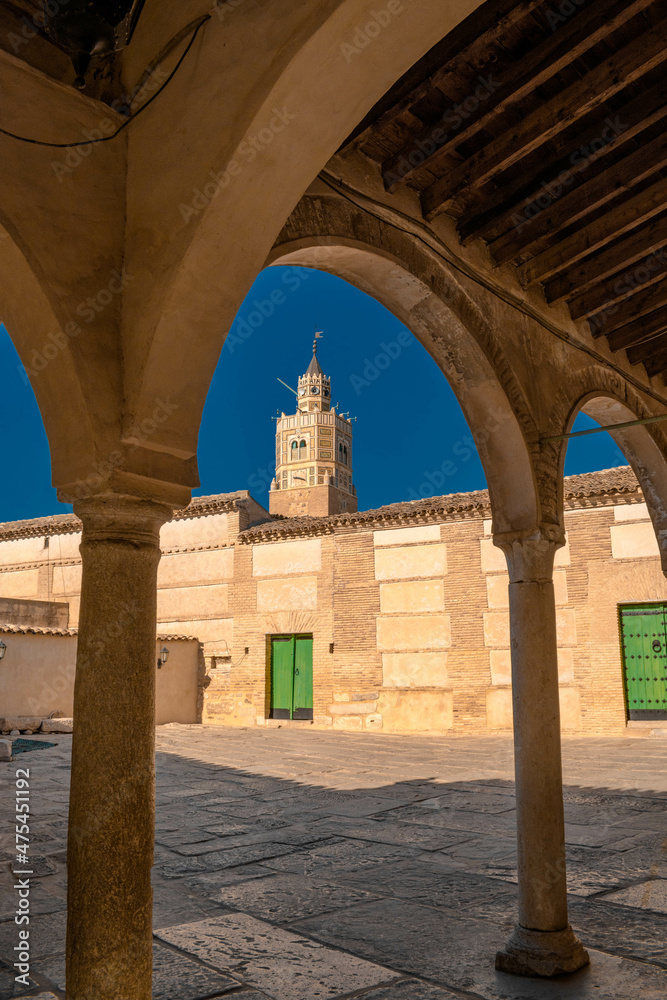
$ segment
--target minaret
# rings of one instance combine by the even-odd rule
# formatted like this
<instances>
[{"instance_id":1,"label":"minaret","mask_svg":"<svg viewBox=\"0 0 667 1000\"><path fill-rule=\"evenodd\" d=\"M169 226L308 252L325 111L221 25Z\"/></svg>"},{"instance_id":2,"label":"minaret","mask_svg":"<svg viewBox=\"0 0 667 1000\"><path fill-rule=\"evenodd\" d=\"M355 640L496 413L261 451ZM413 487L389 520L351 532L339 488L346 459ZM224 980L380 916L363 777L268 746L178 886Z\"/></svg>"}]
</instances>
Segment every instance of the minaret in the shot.
<instances>
[{"instance_id":1,"label":"minaret","mask_svg":"<svg viewBox=\"0 0 667 1000\"><path fill-rule=\"evenodd\" d=\"M269 512L291 517L302 516L322 516L357 511L356 491L352 481L352 429L350 419L337 414L331 407L331 391L330 380L323 372L317 357L317 333L313 345L313 354L306 372L298 379L297 412L292 415L281 414L276 423L276 476L271 486Z\"/></svg>"}]
</instances>

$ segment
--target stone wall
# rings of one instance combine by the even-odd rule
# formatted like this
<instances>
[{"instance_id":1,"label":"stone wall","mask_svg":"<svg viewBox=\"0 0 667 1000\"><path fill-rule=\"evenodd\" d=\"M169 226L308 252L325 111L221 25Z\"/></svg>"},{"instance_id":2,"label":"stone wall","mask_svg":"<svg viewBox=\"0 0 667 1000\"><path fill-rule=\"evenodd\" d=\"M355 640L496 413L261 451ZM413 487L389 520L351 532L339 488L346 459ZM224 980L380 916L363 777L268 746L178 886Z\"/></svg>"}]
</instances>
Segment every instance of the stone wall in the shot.
<instances>
[{"instance_id":1,"label":"stone wall","mask_svg":"<svg viewBox=\"0 0 667 1000\"><path fill-rule=\"evenodd\" d=\"M311 726L392 732L477 732L509 730L512 724L507 567L502 551L492 544L490 520L462 515L439 523L392 528L339 524L331 534L278 541L260 541L236 547L234 618L237 638L233 657L217 675L206 699L208 720L263 725ZM618 616L618 603L667 600L667 582L662 574L653 529L641 497L617 497L566 513L567 542L557 553L555 571L562 731L619 734L626 731ZM314 638L314 719L312 723L268 720L267 634L312 631Z\"/></svg>"},{"instance_id":2,"label":"stone wall","mask_svg":"<svg viewBox=\"0 0 667 1000\"><path fill-rule=\"evenodd\" d=\"M0 630L0 635L7 648L0 666L0 703L4 716L47 716L59 711L69 718L73 712L73 697L77 644L76 630L16 627ZM201 720L204 677L201 667L200 644L195 640L161 637L156 644L156 725L172 722L193 723ZM157 669L158 649L165 645L169 650L168 660L161 669ZM109 647L109 670L113 670L113 641Z\"/></svg>"},{"instance_id":3,"label":"stone wall","mask_svg":"<svg viewBox=\"0 0 667 1000\"><path fill-rule=\"evenodd\" d=\"M344 511L357 512L357 498L356 494L344 491L332 485L321 485L310 487L272 490L270 494L270 514L288 517L299 517L304 515L315 516L323 516L340 513Z\"/></svg>"},{"instance_id":4,"label":"stone wall","mask_svg":"<svg viewBox=\"0 0 667 1000\"><path fill-rule=\"evenodd\" d=\"M509 730L512 723L507 569L502 551L494 546L481 492L444 517L426 503L415 524L415 505L405 504L353 516L268 521L261 508L219 510L214 499L199 516L175 519L161 530L163 553L158 576L158 625L160 632L198 636L204 652L197 682L188 683L188 716L231 725L275 725L393 732L472 733ZM624 481L622 490L570 503L565 515L568 543L557 552L555 571L562 725L565 732L619 734L626 731L618 621L618 604L667 600L667 582L662 574L654 532L639 489ZM70 625L76 625L80 585L79 535L75 530L49 536L0 540L0 604L25 608L38 599L70 603ZM294 633L313 634L314 696L312 721L270 720L269 636ZM168 681L172 660L157 679L176 696ZM604 473L611 484L629 475L625 470ZM177 721L175 700L167 713Z\"/></svg>"},{"instance_id":5,"label":"stone wall","mask_svg":"<svg viewBox=\"0 0 667 1000\"><path fill-rule=\"evenodd\" d=\"M20 625L34 625L55 628L67 628L69 621L69 604L63 601L36 600L2 597L0 601L0 623L8 623Z\"/></svg>"}]
</instances>

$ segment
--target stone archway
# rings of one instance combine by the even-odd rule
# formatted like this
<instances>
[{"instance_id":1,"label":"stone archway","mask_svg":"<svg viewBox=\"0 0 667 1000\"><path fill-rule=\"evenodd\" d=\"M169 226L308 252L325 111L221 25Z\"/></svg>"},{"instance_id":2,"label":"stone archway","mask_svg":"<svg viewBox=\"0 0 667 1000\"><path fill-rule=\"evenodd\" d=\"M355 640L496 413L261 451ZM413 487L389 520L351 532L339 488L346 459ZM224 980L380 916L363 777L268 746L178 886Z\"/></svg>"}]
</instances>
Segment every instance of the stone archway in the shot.
<instances>
[{"instance_id":1,"label":"stone archway","mask_svg":"<svg viewBox=\"0 0 667 1000\"><path fill-rule=\"evenodd\" d=\"M496 532L536 531L541 519L541 503L533 469L530 441L537 437L523 394L483 313L441 263L411 239L371 219L364 233L347 218L347 232L356 231L358 239L322 228L294 239L291 221L266 262L272 266L283 264L311 267L334 274L375 298L403 322L431 355L454 391L475 440L489 488Z\"/></svg>"},{"instance_id":2,"label":"stone archway","mask_svg":"<svg viewBox=\"0 0 667 1000\"><path fill-rule=\"evenodd\" d=\"M622 382L617 374L596 368L592 368L572 379L560 395L554 416L555 420L562 419L563 434L570 431L578 413L583 412L604 427L658 416L665 410L635 391L631 385ZM667 421L652 423L610 431L610 435L623 453L633 470L642 489L657 538L663 569L667 573ZM563 470L568 439L554 444L552 453L558 465L560 506L562 511Z\"/></svg>"},{"instance_id":3,"label":"stone archway","mask_svg":"<svg viewBox=\"0 0 667 1000\"><path fill-rule=\"evenodd\" d=\"M150 413L156 395L168 394L179 409L148 446L164 454L189 458L196 454L197 435L205 398L228 328L285 221L317 174L373 106L401 76L479 5L475 0L453 3L418 0L382 6L363 0L328 0L310 11L281 0L272 21L276 51L267 46L257 58L256 73L245 79L237 70L266 28L261 3L250 2L235 6L221 25L214 15L199 38L191 94L180 94L176 83L174 101L156 102L152 115L143 117L134 129L128 180L128 242L124 259L136 280L125 297L125 316L134 333L124 344L126 362L125 387L129 423L139 422ZM146 151L158 145L166 162L179 162L179 170L156 173ZM378 14L385 25L355 53L349 48ZM137 38L136 54L148 40ZM219 59L224 44L227 59ZM198 100L205 87L206 101Z\"/></svg>"},{"instance_id":4,"label":"stone archway","mask_svg":"<svg viewBox=\"0 0 667 1000\"><path fill-rule=\"evenodd\" d=\"M94 425L85 390L73 358L73 344L83 333L83 321L64 321L64 316L59 316L27 258L8 232L0 227L0 271L3 279L0 285L0 318L8 332L23 364L35 395L50 446L52 479L55 484L76 479L82 460L93 473L95 460L99 457L99 428Z\"/></svg>"}]
</instances>

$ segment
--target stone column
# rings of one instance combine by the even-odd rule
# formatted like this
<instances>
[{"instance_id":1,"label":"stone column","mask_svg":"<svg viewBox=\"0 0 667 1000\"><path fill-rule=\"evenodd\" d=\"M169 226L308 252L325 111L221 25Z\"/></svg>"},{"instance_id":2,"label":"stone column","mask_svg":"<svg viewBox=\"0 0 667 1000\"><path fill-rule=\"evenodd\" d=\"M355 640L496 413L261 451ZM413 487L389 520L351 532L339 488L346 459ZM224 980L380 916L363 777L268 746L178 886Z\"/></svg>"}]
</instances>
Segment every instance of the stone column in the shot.
<instances>
[{"instance_id":1,"label":"stone column","mask_svg":"<svg viewBox=\"0 0 667 1000\"><path fill-rule=\"evenodd\" d=\"M496 955L497 970L527 976L552 976L577 970L588 963L590 958L568 924L563 799L555 602L553 580L554 554L564 540L537 533L528 537L500 538L493 539L505 550L510 574L509 594L515 760L518 858L518 922L505 950Z\"/></svg>"},{"instance_id":2,"label":"stone column","mask_svg":"<svg viewBox=\"0 0 667 1000\"><path fill-rule=\"evenodd\" d=\"M151 938L152 903L151 870L153 859L155 797L154 769L156 638L156 593L160 526L173 514L169 505L131 496L105 495L74 502L74 510L83 522L81 549L83 571L74 703L74 726L68 848L67 1000L151 1000L152 951Z\"/></svg>"}]
</instances>

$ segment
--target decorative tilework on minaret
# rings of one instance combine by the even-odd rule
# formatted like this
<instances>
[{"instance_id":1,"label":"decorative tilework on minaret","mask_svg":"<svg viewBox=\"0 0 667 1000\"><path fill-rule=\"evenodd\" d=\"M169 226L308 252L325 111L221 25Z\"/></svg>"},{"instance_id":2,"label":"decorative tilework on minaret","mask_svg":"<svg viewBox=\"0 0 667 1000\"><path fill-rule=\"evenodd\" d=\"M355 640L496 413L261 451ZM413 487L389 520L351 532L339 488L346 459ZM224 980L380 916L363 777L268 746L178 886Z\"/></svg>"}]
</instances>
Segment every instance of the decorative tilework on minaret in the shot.
<instances>
[{"instance_id":1,"label":"decorative tilework on minaret","mask_svg":"<svg viewBox=\"0 0 667 1000\"><path fill-rule=\"evenodd\" d=\"M316 333L313 345L313 354L305 373L298 378L297 411L294 415L281 414L276 423L276 475L270 492L270 513L288 516L322 516L357 510L356 492L352 479L352 428L350 418L339 415L331 405L331 381L324 373L317 357L317 340L323 335Z\"/></svg>"}]
</instances>

